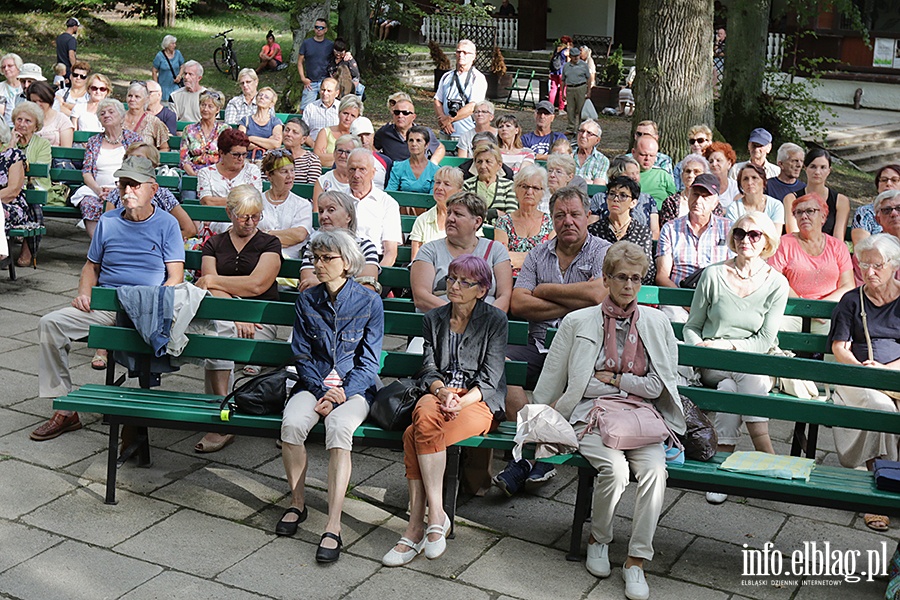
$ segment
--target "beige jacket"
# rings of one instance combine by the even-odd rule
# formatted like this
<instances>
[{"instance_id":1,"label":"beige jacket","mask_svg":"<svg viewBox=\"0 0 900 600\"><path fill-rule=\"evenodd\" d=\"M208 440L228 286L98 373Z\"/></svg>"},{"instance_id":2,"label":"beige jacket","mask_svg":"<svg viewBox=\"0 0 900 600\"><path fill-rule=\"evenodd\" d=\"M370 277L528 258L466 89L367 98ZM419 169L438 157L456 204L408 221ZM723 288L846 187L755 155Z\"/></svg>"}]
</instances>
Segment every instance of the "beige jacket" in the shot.
<instances>
[{"instance_id":1,"label":"beige jacket","mask_svg":"<svg viewBox=\"0 0 900 600\"><path fill-rule=\"evenodd\" d=\"M594 372L594 368L603 340L603 317L600 306L574 311L564 318L552 344L534 393L535 403L554 404L556 409L568 420L578 403L582 400L584 392ZM660 310L639 305L640 317L637 323L637 329L651 362L666 386L661 396L654 400L655 405L670 427L678 434L683 434L686 429L683 409L677 387L677 343L670 322Z\"/></svg>"}]
</instances>

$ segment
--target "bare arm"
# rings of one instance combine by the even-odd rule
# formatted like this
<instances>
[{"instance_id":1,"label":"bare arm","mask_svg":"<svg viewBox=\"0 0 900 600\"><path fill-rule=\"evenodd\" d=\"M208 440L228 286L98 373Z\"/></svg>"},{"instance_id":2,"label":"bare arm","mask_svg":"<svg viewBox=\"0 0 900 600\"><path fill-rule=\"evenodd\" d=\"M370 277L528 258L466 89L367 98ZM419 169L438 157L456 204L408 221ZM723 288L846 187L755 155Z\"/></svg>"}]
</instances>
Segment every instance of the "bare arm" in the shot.
<instances>
[{"instance_id":1,"label":"bare arm","mask_svg":"<svg viewBox=\"0 0 900 600\"><path fill-rule=\"evenodd\" d=\"M74 65L77 61L76 55L76 51L70 49L68 52L69 63L70 65Z\"/></svg>"},{"instance_id":2,"label":"bare arm","mask_svg":"<svg viewBox=\"0 0 900 600\"><path fill-rule=\"evenodd\" d=\"M651 236L654 241L659 239L660 232L659 213L652 213L650 216L650 226Z\"/></svg>"},{"instance_id":3,"label":"bare arm","mask_svg":"<svg viewBox=\"0 0 900 600\"><path fill-rule=\"evenodd\" d=\"M513 288L513 282L511 265L505 261L496 264L493 268L494 278L496 282L495 299L492 305L504 312L509 312Z\"/></svg>"},{"instance_id":4,"label":"bare arm","mask_svg":"<svg viewBox=\"0 0 900 600\"><path fill-rule=\"evenodd\" d=\"M657 256L656 262L657 266L656 280L656 284L661 287L677 288L678 287L671 278L670 279L673 265L673 260L671 256L667 255Z\"/></svg>"},{"instance_id":5,"label":"bare arm","mask_svg":"<svg viewBox=\"0 0 900 600\"><path fill-rule=\"evenodd\" d=\"M184 282L184 263L181 261L165 262L167 274L167 278L163 286L173 286Z\"/></svg>"},{"instance_id":6,"label":"bare arm","mask_svg":"<svg viewBox=\"0 0 900 600\"><path fill-rule=\"evenodd\" d=\"M383 266L390 267L394 265L397 257L399 244L397 242L384 240L382 243L383 249L383 257L380 263Z\"/></svg>"},{"instance_id":7,"label":"bare arm","mask_svg":"<svg viewBox=\"0 0 900 600\"><path fill-rule=\"evenodd\" d=\"M185 239L196 236L197 230L195 223L190 218L182 206L179 205L172 208L170 214L175 217L178 222L182 236Z\"/></svg>"},{"instance_id":8,"label":"bare arm","mask_svg":"<svg viewBox=\"0 0 900 600\"><path fill-rule=\"evenodd\" d=\"M297 66L300 79L306 87L311 86L311 81L306 77L304 67L305 55L299 54Z\"/></svg>"},{"instance_id":9,"label":"bare arm","mask_svg":"<svg viewBox=\"0 0 900 600\"><path fill-rule=\"evenodd\" d=\"M159 72L155 67L151 67L151 73L153 81L158 83L158 76Z\"/></svg>"},{"instance_id":10,"label":"bare arm","mask_svg":"<svg viewBox=\"0 0 900 600\"><path fill-rule=\"evenodd\" d=\"M846 234L846 230L849 222L850 214L850 202L848 197L843 194L838 194L836 203L835 220L833 236L843 243Z\"/></svg>"},{"instance_id":11,"label":"bare arm","mask_svg":"<svg viewBox=\"0 0 900 600\"><path fill-rule=\"evenodd\" d=\"M858 361L851 351L851 342L835 340L832 344L832 352L838 363L845 364L862 366L862 363Z\"/></svg>"},{"instance_id":12,"label":"bare arm","mask_svg":"<svg viewBox=\"0 0 900 600\"><path fill-rule=\"evenodd\" d=\"M518 317L530 321L541 321L560 318L571 312L565 307L552 301L539 298L533 295L532 291L525 288L518 287L513 289L511 299L510 313Z\"/></svg>"},{"instance_id":13,"label":"bare arm","mask_svg":"<svg viewBox=\"0 0 900 600\"><path fill-rule=\"evenodd\" d=\"M251 143L262 149L271 150L280 147L282 142L282 136L283 126L277 125L273 128L272 137L248 136Z\"/></svg>"},{"instance_id":14,"label":"bare arm","mask_svg":"<svg viewBox=\"0 0 900 600\"><path fill-rule=\"evenodd\" d=\"M72 301L72 306L84 312L91 312L90 305L90 297L92 288L99 283L100 263L94 263L88 260L83 267L80 278L77 295Z\"/></svg>"},{"instance_id":15,"label":"bare arm","mask_svg":"<svg viewBox=\"0 0 900 600\"><path fill-rule=\"evenodd\" d=\"M446 153L445 148L443 144L439 144L439 146L432 156L430 160L432 163L440 165L441 160L445 157Z\"/></svg>"},{"instance_id":16,"label":"bare arm","mask_svg":"<svg viewBox=\"0 0 900 600\"><path fill-rule=\"evenodd\" d=\"M6 187L0 190L0 200L4 203L8 203L18 198L25 184L25 174L24 165L21 161L13 164L8 170L8 181Z\"/></svg>"},{"instance_id":17,"label":"bare arm","mask_svg":"<svg viewBox=\"0 0 900 600\"><path fill-rule=\"evenodd\" d=\"M599 305L607 295L607 290L601 279L597 279L579 283L561 284L544 283L537 286L533 291L533 295L546 300L552 298L557 303L564 306L569 311Z\"/></svg>"},{"instance_id":18,"label":"bare arm","mask_svg":"<svg viewBox=\"0 0 900 600\"><path fill-rule=\"evenodd\" d=\"M411 250L411 261L414 261L417 254L422 245L422 242L416 241L414 240L410 242Z\"/></svg>"},{"instance_id":19,"label":"bare arm","mask_svg":"<svg viewBox=\"0 0 900 600\"><path fill-rule=\"evenodd\" d=\"M317 201L319 196L323 191L322 187L319 181L317 180L315 181L312 202L313 208L312 206L313 213L318 213L318 206Z\"/></svg>"},{"instance_id":20,"label":"bare arm","mask_svg":"<svg viewBox=\"0 0 900 600\"><path fill-rule=\"evenodd\" d=\"M871 235L869 231L863 228L855 228L851 230L851 239L854 245L856 245Z\"/></svg>"},{"instance_id":21,"label":"bare arm","mask_svg":"<svg viewBox=\"0 0 900 600\"><path fill-rule=\"evenodd\" d=\"M436 296L433 292L433 284L436 271L433 265L424 261L415 261L410 268L410 280L413 297L416 308L424 312L443 305L447 303L447 299Z\"/></svg>"},{"instance_id":22,"label":"bare arm","mask_svg":"<svg viewBox=\"0 0 900 600\"><path fill-rule=\"evenodd\" d=\"M793 233L798 231L798 226L792 212L792 205L797 199L796 194L790 193L785 196L784 200L785 232L788 233Z\"/></svg>"},{"instance_id":23,"label":"bare arm","mask_svg":"<svg viewBox=\"0 0 900 600\"><path fill-rule=\"evenodd\" d=\"M265 232L276 237L281 241L283 247L287 247L302 243L308 237L309 233L304 226L299 226L281 230L272 230Z\"/></svg>"},{"instance_id":24,"label":"bare arm","mask_svg":"<svg viewBox=\"0 0 900 600\"><path fill-rule=\"evenodd\" d=\"M277 276L281 265L280 256L272 252L265 252L260 256L258 264L250 275L242 276L219 276L215 270L215 257L204 255L202 263L202 270L204 274L197 282L197 287L209 290L219 290L238 297L255 297L269 289Z\"/></svg>"},{"instance_id":25,"label":"bare arm","mask_svg":"<svg viewBox=\"0 0 900 600\"><path fill-rule=\"evenodd\" d=\"M333 153L327 153L327 137L326 128L324 128L318 133L313 150L315 154L319 157L322 167L333 167L334 159Z\"/></svg>"}]
</instances>

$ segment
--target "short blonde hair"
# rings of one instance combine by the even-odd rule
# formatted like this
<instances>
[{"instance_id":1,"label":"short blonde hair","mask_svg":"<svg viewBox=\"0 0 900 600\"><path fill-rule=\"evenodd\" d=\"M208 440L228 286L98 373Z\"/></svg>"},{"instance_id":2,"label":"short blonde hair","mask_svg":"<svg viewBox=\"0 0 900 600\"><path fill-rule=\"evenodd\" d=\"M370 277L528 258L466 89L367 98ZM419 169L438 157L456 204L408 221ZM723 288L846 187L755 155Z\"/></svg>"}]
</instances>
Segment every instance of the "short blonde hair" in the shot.
<instances>
[{"instance_id":1,"label":"short blonde hair","mask_svg":"<svg viewBox=\"0 0 900 600\"><path fill-rule=\"evenodd\" d=\"M576 164L574 159L571 155L565 154L549 154L546 163L546 167L548 171L555 167L563 168L569 175L575 175L576 169Z\"/></svg>"},{"instance_id":2,"label":"short blonde hair","mask_svg":"<svg viewBox=\"0 0 900 600\"><path fill-rule=\"evenodd\" d=\"M457 187L458 191L461 191L464 181L464 177L463 172L458 168L453 166L443 165L434 174L435 181L439 178L448 180L453 185Z\"/></svg>"},{"instance_id":3,"label":"short blonde hair","mask_svg":"<svg viewBox=\"0 0 900 600\"><path fill-rule=\"evenodd\" d=\"M107 88L107 93L111 95L113 90L111 82L108 77L101 73L92 73L89 77L87 81L87 86L90 87L96 80L100 80Z\"/></svg>"},{"instance_id":4,"label":"short blonde hair","mask_svg":"<svg viewBox=\"0 0 900 600\"><path fill-rule=\"evenodd\" d=\"M234 216L241 215L261 213L263 210L263 202L261 193L252 184L241 184L233 188L227 195L226 206L227 210Z\"/></svg>"},{"instance_id":5,"label":"short blonde hair","mask_svg":"<svg viewBox=\"0 0 900 600\"><path fill-rule=\"evenodd\" d=\"M353 94L346 94L341 100L338 109L339 113L349 108L355 108L359 111L359 116L362 116L364 112L364 106L359 97Z\"/></svg>"},{"instance_id":6,"label":"short blonde hair","mask_svg":"<svg viewBox=\"0 0 900 600\"><path fill-rule=\"evenodd\" d=\"M21 112L26 112L35 120L36 126L35 133L43 128L44 118L43 110L35 103L30 101L25 101L16 106L13 110L11 116L13 122Z\"/></svg>"},{"instance_id":7,"label":"short blonde hair","mask_svg":"<svg viewBox=\"0 0 900 600\"><path fill-rule=\"evenodd\" d=\"M497 163L502 165L502 155L497 146L492 144L483 144L475 148L473 154L473 160L478 158L481 154L489 153L493 156Z\"/></svg>"},{"instance_id":8,"label":"short blonde hair","mask_svg":"<svg viewBox=\"0 0 900 600\"><path fill-rule=\"evenodd\" d=\"M767 241L766 245L760 253L760 258L766 259L775 254L780 242L780 237L773 222L765 213L758 211L748 211L737 219L732 226L727 236L727 246L731 251L736 253L737 249L734 238L733 233L736 228L740 228L745 223L749 221L757 225L762 232Z\"/></svg>"},{"instance_id":9,"label":"short blonde hair","mask_svg":"<svg viewBox=\"0 0 900 600\"><path fill-rule=\"evenodd\" d=\"M636 266L640 268L642 278L646 276L649 270L650 265L648 256L641 246L629 241L619 241L608 248L603 263L602 272L607 276L612 276L623 264Z\"/></svg>"},{"instance_id":10,"label":"short blonde hair","mask_svg":"<svg viewBox=\"0 0 900 600\"><path fill-rule=\"evenodd\" d=\"M245 77L249 77L251 79L255 81L259 81L258 75L255 69L247 67L240 70L238 76L238 81Z\"/></svg>"},{"instance_id":11,"label":"short blonde hair","mask_svg":"<svg viewBox=\"0 0 900 600\"><path fill-rule=\"evenodd\" d=\"M214 103L220 111L225 105L225 95L221 92L212 88L207 88L201 92L198 98L198 105L203 103L204 101L208 100Z\"/></svg>"},{"instance_id":12,"label":"short blonde hair","mask_svg":"<svg viewBox=\"0 0 900 600\"><path fill-rule=\"evenodd\" d=\"M705 135L708 140L712 141L713 134L709 126L705 124L698 124L689 128L688 133L688 138L693 137L699 134Z\"/></svg>"},{"instance_id":13,"label":"short blonde hair","mask_svg":"<svg viewBox=\"0 0 900 600\"><path fill-rule=\"evenodd\" d=\"M265 86L257 91L257 95L263 92L270 92L274 96L272 104L273 104L273 108L277 103L278 99L278 95L276 91L272 88L268 86Z\"/></svg>"},{"instance_id":14,"label":"short blonde hair","mask_svg":"<svg viewBox=\"0 0 900 600\"><path fill-rule=\"evenodd\" d=\"M154 168L159 166L160 162L160 152L155 146L145 141L131 143L126 149L125 156L132 156L138 154L147 158L153 164Z\"/></svg>"}]
</instances>

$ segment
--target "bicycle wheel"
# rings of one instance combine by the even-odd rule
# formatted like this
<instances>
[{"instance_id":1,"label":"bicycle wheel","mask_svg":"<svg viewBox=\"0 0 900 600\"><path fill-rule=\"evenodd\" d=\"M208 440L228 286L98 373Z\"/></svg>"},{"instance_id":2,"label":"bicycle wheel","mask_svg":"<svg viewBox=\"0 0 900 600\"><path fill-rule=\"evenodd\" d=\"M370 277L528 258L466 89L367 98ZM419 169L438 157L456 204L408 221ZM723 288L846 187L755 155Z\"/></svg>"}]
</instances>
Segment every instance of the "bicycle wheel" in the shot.
<instances>
[{"instance_id":1,"label":"bicycle wheel","mask_svg":"<svg viewBox=\"0 0 900 600\"><path fill-rule=\"evenodd\" d=\"M237 81L240 69L235 51L231 50L229 54L229 62L230 70L229 74L233 80Z\"/></svg>"},{"instance_id":2,"label":"bicycle wheel","mask_svg":"<svg viewBox=\"0 0 900 600\"><path fill-rule=\"evenodd\" d=\"M229 74L229 67L230 67L225 51L222 47L218 47L220 48L216 48L213 55L214 63L218 71L224 74Z\"/></svg>"}]
</instances>

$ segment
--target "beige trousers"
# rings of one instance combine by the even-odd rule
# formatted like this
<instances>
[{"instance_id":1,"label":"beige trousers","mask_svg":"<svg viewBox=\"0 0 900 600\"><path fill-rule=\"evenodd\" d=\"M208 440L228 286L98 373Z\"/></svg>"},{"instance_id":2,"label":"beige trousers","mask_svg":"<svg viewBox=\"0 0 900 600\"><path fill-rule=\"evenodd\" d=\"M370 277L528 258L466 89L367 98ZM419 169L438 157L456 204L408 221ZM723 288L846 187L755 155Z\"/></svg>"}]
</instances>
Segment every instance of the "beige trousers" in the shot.
<instances>
[{"instance_id":1,"label":"beige trousers","mask_svg":"<svg viewBox=\"0 0 900 600\"><path fill-rule=\"evenodd\" d=\"M361 395L357 394L348 398L334 409L325 417L326 439L326 450L336 449L352 450L353 433L366 418L369 411L368 401ZM321 417L314 409L318 400L308 391L301 391L290 399L284 410L281 431L281 440L286 443L297 445L303 445L313 427L317 424Z\"/></svg>"},{"instance_id":2,"label":"beige trousers","mask_svg":"<svg viewBox=\"0 0 900 600\"><path fill-rule=\"evenodd\" d=\"M39 396L45 398L55 398L66 394L73 389L68 363L68 355L73 341L88 336L90 325L115 325L115 312L107 311L97 311L85 312L69 306L42 316L39 323L39 363L38 367L39 383Z\"/></svg>"}]
</instances>

